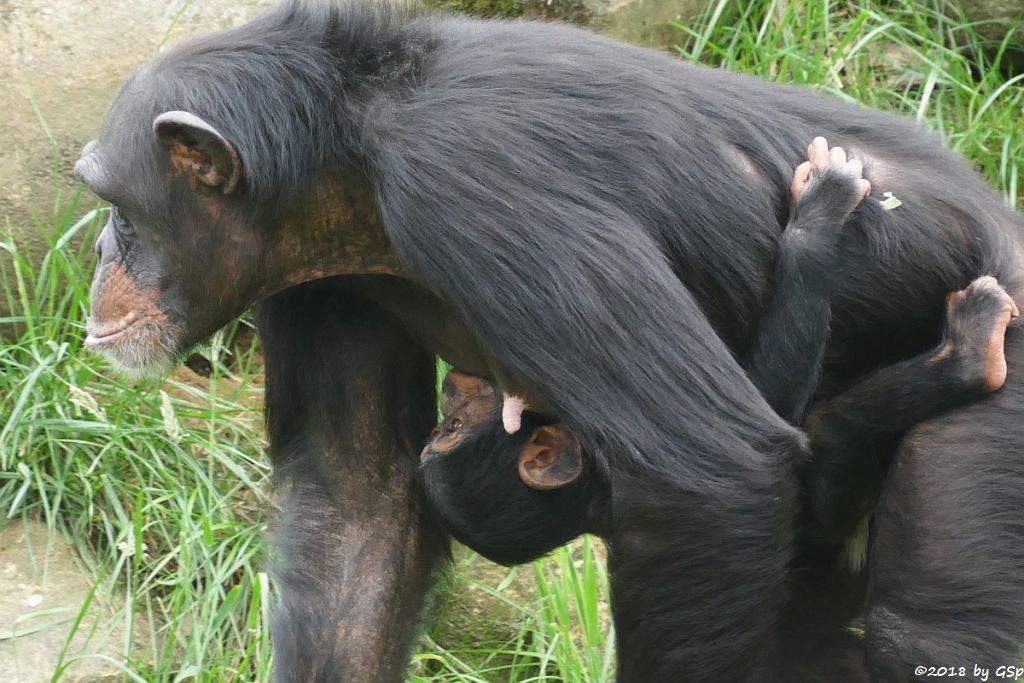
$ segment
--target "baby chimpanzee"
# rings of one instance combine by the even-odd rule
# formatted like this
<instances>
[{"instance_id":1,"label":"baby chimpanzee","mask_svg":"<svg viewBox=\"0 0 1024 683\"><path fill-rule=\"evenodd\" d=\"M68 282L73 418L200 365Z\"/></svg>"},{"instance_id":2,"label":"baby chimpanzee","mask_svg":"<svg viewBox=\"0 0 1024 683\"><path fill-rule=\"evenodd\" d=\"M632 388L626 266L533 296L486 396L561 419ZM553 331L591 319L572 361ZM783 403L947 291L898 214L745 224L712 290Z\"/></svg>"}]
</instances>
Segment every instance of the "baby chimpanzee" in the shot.
<instances>
[{"instance_id":1,"label":"baby chimpanzee","mask_svg":"<svg viewBox=\"0 0 1024 683\"><path fill-rule=\"evenodd\" d=\"M422 453L422 470L427 494L441 522L454 538L495 562L508 565L530 562L586 532L609 537L613 525L610 478L583 449L569 427L552 418L525 409L519 430L509 435L501 393L488 380L452 370L442 382L442 419ZM936 350L877 371L834 398L814 406L803 421L812 456L800 471L807 502L800 533L804 547L838 548L874 506L885 470L878 443L932 416L1002 387L1006 374L1003 340L1007 325L1019 311L994 278L983 277L948 297L943 339ZM793 185L793 216L783 236L774 299L751 358L745 364L749 375L777 412L795 421L802 415L816 380L829 324L829 279L842 223L871 188L861 176L861 165L818 137L808 149L809 161L796 169Z\"/></svg>"},{"instance_id":2,"label":"baby chimpanzee","mask_svg":"<svg viewBox=\"0 0 1024 683\"><path fill-rule=\"evenodd\" d=\"M451 370L442 382L442 420L422 454L422 469L428 494L444 527L459 541L495 562L507 565L522 564L542 555L584 533L606 533L610 491L607 478L599 472L594 459L586 457L571 430L558 421L527 410L522 413L520 430L508 435L502 421L502 397L486 379Z\"/></svg>"}]
</instances>

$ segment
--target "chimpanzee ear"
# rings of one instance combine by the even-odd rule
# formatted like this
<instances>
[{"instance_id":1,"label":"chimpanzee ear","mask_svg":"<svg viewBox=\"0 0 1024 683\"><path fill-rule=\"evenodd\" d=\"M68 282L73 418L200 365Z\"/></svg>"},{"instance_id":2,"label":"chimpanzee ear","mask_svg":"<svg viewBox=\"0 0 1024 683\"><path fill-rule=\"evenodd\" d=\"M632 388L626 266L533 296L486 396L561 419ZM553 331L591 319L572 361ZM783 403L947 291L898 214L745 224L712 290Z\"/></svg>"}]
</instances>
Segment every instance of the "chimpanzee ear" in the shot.
<instances>
[{"instance_id":1,"label":"chimpanzee ear","mask_svg":"<svg viewBox=\"0 0 1024 683\"><path fill-rule=\"evenodd\" d=\"M562 424L537 427L520 452L518 466L520 478L526 486L539 490L551 490L566 486L576 480L582 472L582 457L580 444L569 428Z\"/></svg>"},{"instance_id":2,"label":"chimpanzee ear","mask_svg":"<svg viewBox=\"0 0 1024 683\"><path fill-rule=\"evenodd\" d=\"M193 180L193 187L203 186L220 189L226 195L235 189L241 173L241 164L235 149L214 127L195 115L182 111L169 111L157 116L153 123L153 129L165 149L173 166Z\"/></svg>"}]
</instances>

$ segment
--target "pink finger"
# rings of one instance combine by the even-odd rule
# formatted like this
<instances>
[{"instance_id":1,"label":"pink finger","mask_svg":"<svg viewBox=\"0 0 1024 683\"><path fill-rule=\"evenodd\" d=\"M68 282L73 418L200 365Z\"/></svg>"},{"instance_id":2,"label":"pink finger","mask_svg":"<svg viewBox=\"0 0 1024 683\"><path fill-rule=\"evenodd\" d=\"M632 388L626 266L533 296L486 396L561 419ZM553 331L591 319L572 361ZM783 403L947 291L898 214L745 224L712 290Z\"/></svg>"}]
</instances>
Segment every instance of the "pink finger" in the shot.
<instances>
[{"instance_id":1,"label":"pink finger","mask_svg":"<svg viewBox=\"0 0 1024 683\"><path fill-rule=\"evenodd\" d=\"M521 427L522 413L525 408L525 404L521 398L505 394L502 407L502 420L505 431L509 434L514 434L518 432Z\"/></svg>"}]
</instances>

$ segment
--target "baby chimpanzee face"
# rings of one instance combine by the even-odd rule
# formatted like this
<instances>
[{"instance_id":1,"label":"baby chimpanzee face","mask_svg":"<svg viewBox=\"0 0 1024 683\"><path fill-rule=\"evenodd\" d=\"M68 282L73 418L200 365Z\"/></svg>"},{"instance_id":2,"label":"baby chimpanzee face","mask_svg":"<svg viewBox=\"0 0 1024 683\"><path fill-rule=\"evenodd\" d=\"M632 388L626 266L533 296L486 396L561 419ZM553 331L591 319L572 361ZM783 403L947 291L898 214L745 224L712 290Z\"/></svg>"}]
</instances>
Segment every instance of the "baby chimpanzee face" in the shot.
<instances>
[{"instance_id":1,"label":"baby chimpanzee face","mask_svg":"<svg viewBox=\"0 0 1024 683\"><path fill-rule=\"evenodd\" d=\"M500 415L501 403L499 395L487 380L452 369L445 377L442 384L442 420L432 432L430 441L421 453L421 461L426 462L429 458L449 453L458 447L466 440L479 432Z\"/></svg>"},{"instance_id":2,"label":"baby chimpanzee face","mask_svg":"<svg viewBox=\"0 0 1024 683\"><path fill-rule=\"evenodd\" d=\"M430 441L421 453L421 462L426 463L432 459L449 455L455 450L473 445L479 450L477 442L501 420L501 399L490 383L482 378L452 370L446 376L442 385L442 421L432 432ZM518 471L523 485L538 490L550 490L569 485L579 477L582 471L582 453L579 443L567 426L535 416L544 423L523 434L509 435L507 439L498 439L497 449L506 452L518 465Z\"/></svg>"},{"instance_id":3,"label":"baby chimpanzee face","mask_svg":"<svg viewBox=\"0 0 1024 683\"><path fill-rule=\"evenodd\" d=\"M491 560L504 564L519 564L536 558L590 530L590 515L595 508L606 509L609 496L607 484L583 453L580 444L568 426L536 413L524 411L521 429L515 434L507 434L501 421L501 397L486 380L453 370L446 376L442 388L442 419L420 457L426 492L443 526L458 540Z\"/></svg>"}]
</instances>

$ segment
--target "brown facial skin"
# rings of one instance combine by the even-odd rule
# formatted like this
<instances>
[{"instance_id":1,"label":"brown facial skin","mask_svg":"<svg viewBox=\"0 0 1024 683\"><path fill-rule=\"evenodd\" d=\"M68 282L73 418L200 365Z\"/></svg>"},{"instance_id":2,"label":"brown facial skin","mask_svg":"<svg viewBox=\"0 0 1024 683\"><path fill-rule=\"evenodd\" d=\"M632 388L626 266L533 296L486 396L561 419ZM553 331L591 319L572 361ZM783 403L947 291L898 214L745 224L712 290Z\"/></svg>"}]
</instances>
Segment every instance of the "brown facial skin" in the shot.
<instances>
[{"instance_id":1,"label":"brown facial skin","mask_svg":"<svg viewBox=\"0 0 1024 683\"><path fill-rule=\"evenodd\" d=\"M183 111L158 115L150 131L139 131L141 123L128 114L107 121L99 139L87 145L74 169L81 180L114 208L97 242L98 263L92 289L92 309L86 346L107 356L115 366L132 375L165 371L185 349L209 336L259 299L296 284L339 274L393 274L401 271L384 235L367 182L324 177L287 216L258 214L253 199L246 196L244 160L211 125Z\"/></svg>"},{"instance_id":2,"label":"brown facial skin","mask_svg":"<svg viewBox=\"0 0 1024 683\"><path fill-rule=\"evenodd\" d=\"M439 456L449 453L464 443L470 437L476 434L485 423L495 420L500 416L501 404L500 396L486 379L451 369L442 382L442 422L431 432L431 440L421 453L421 461L433 456Z\"/></svg>"},{"instance_id":3,"label":"brown facial skin","mask_svg":"<svg viewBox=\"0 0 1024 683\"><path fill-rule=\"evenodd\" d=\"M500 424L502 401L500 395L486 379L452 369L444 379L442 385L442 421L432 432L430 441L421 453L421 461L444 456L459 448L467 446L485 429ZM518 450L518 473L524 485L537 490L551 490L563 487L575 481L582 472L582 449L574 434L565 424L552 424L536 428ZM508 434L507 443L511 449L518 439Z\"/></svg>"}]
</instances>

